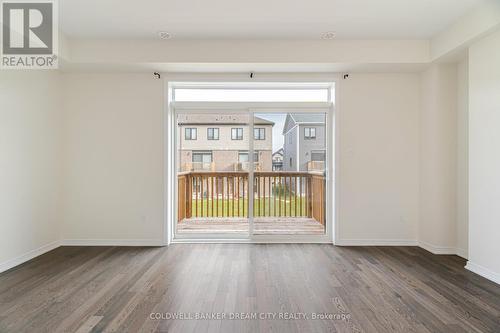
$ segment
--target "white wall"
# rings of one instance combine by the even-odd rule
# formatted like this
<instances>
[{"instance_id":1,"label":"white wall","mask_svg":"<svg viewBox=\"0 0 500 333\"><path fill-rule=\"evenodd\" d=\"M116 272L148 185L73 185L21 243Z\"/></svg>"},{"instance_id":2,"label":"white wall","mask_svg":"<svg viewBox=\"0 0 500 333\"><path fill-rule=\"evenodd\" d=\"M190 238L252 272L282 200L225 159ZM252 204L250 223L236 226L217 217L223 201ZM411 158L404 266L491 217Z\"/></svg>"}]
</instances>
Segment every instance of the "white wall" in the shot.
<instances>
[{"instance_id":1,"label":"white wall","mask_svg":"<svg viewBox=\"0 0 500 333\"><path fill-rule=\"evenodd\" d=\"M249 70L256 70L254 66L261 68L258 72L273 72L284 65L289 67L285 71L292 72L298 67L311 67L311 65L327 64L322 70L331 70L335 68L356 68L353 64L363 65L372 64L386 65L391 64L419 64L429 62L430 44L428 40L353 40L337 39L326 42L319 40L275 40L228 39L194 40L173 38L167 42L160 40L119 40L87 39L71 40L68 60L69 66L90 65L105 68L148 68L167 71L177 70L184 72L208 71L235 71L240 73ZM338 67L334 64L343 65Z\"/></svg>"},{"instance_id":2,"label":"white wall","mask_svg":"<svg viewBox=\"0 0 500 333\"><path fill-rule=\"evenodd\" d=\"M43 71L0 71L0 272L56 246L59 239L61 172L61 122L59 73Z\"/></svg>"},{"instance_id":3,"label":"white wall","mask_svg":"<svg viewBox=\"0 0 500 333\"><path fill-rule=\"evenodd\" d=\"M19 162L11 158L2 160L2 187L12 188L15 179L8 172L17 173L19 182L26 180L23 187L16 186L18 197L2 191L3 221L13 216L13 220L29 221L23 229L17 224L2 225L2 236L7 235L2 261L59 239L59 229L66 244L91 244L158 245L163 241L163 156L163 82L152 78L149 74L102 73L30 74L7 73L2 78L2 92L9 98L2 98L2 103L13 105L24 112L12 112L12 107L2 105L2 118L10 121L1 135L14 141L17 145L1 141L5 150L31 153L19 156ZM463 206L455 204L465 200L459 186L456 195L454 189L465 169L451 170L447 167L463 160L464 138L459 136L466 120L465 108L460 112L460 95L453 91L456 66L440 66L422 76L418 73L367 74L355 73L340 82L340 228L339 232L340 244L416 244L419 236L431 244L443 247L461 247L466 230L460 227L460 221L465 223ZM58 77L61 76L64 112L61 116L57 103ZM25 210L25 197L29 191L32 200L33 210ZM462 82L467 70L459 66L458 82ZM62 184L63 202L56 201ZM21 87L30 98L21 100ZM24 235L20 243L12 234ZM453 116L458 99L459 114ZM429 93L427 103L422 98L424 93ZM30 131L18 131L29 124ZM43 110L35 114L37 118L33 118L33 110ZM25 237L31 233L38 237ZM62 153L58 150L62 141Z\"/></svg>"},{"instance_id":4,"label":"white wall","mask_svg":"<svg viewBox=\"0 0 500 333\"><path fill-rule=\"evenodd\" d=\"M0 78L2 95L0 145L8 153L1 155L1 187L9 189L1 192L1 221L9 221L1 224L0 262L7 261L62 239L68 244L91 244L158 245L163 241L163 134L163 82L145 74L74 73L2 72ZM466 136L467 110L462 92L467 90L462 83L466 82L467 67L465 62L457 67L440 65L421 75L417 73L368 74L354 73L346 80L340 81L340 228L339 232L340 244L416 244L418 239L443 248L467 249L466 176L467 169L463 164L467 157ZM487 87L495 82L487 80L491 64L483 65L494 41L475 44L471 62L474 72L470 82L476 97L470 102L476 111L476 135L470 142L476 142L475 153L484 160L493 157L482 150L483 131L477 130L493 121L481 119L490 114L483 109L481 91L489 92L488 100L494 101L494 90ZM478 206L485 208L484 198L495 195L493 187L488 194L478 190L477 184L470 192L477 206L470 216L476 218L475 233L471 232L471 243L475 245L476 260L487 267L481 247L485 227L477 225ZM470 174L486 182L477 159L473 159L476 167ZM63 115L58 106L62 91ZM488 213L479 221L489 224Z\"/></svg>"},{"instance_id":5,"label":"white wall","mask_svg":"<svg viewBox=\"0 0 500 333\"><path fill-rule=\"evenodd\" d=\"M154 80L150 74L121 74L64 74L64 107L65 111L64 128L64 170L65 174L64 199L65 210L62 236L66 244L116 244L131 245L135 244L150 245L161 244L163 239L163 84L161 80Z\"/></svg>"},{"instance_id":6,"label":"white wall","mask_svg":"<svg viewBox=\"0 0 500 333\"><path fill-rule=\"evenodd\" d=\"M146 74L65 74L65 170L66 176L63 239L70 244L94 242L99 244L136 242L142 244L154 243L161 239L163 223L163 124L162 119L163 105L161 81L154 80ZM358 240L367 241L405 243L416 241L418 214L418 142L419 74L356 74L342 83L341 94L341 198L340 207L342 226L339 237L347 241Z\"/></svg>"},{"instance_id":7,"label":"white wall","mask_svg":"<svg viewBox=\"0 0 500 333\"><path fill-rule=\"evenodd\" d=\"M500 169L500 30L479 41L470 47L469 52L469 261L466 267L499 283L500 282Z\"/></svg>"},{"instance_id":8,"label":"white wall","mask_svg":"<svg viewBox=\"0 0 500 333\"><path fill-rule=\"evenodd\" d=\"M493 31L500 26L500 1L496 0L483 0L477 6L473 8L465 15L436 35L431 38L430 45L430 56L433 61L441 57L445 57L468 47L471 43L480 38Z\"/></svg>"},{"instance_id":9,"label":"white wall","mask_svg":"<svg viewBox=\"0 0 500 333\"><path fill-rule=\"evenodd\" d=\"M454 254L456 250L457 226L456 227L457 205L456 187L457 177L457 72L456 64L434 64L422 74L422 101L420 117L420 207L419 244L433 253Z\"/></svg>"},{"instance_id":10,"label":"white wall","mask_svg":"<svg viewBox=\"0 0 500 333\"><path fill-rule=\"evenodd\" d=\"M417 73L401 74L358 74L354 73L346 80L341 81L339 102L340 106L340 226L339 232L340 244L362 245L393 244L416 244L418 217L418 180L419 176L418 125L420 98L420 77Z\"/></svg>"},{"instance_id":11,"label":"white wall","mask_svg":"<svg viewBox=\"0 0 500 333\"><path fill-rule=\"evenodd\" d=\"M465 258L468 258L468 115L468 58L464 57L457 65L457 159L456 166L457 170L456 191L456 206L457 238L456 242L457 254Z\"/></svg>"}]
</instances>

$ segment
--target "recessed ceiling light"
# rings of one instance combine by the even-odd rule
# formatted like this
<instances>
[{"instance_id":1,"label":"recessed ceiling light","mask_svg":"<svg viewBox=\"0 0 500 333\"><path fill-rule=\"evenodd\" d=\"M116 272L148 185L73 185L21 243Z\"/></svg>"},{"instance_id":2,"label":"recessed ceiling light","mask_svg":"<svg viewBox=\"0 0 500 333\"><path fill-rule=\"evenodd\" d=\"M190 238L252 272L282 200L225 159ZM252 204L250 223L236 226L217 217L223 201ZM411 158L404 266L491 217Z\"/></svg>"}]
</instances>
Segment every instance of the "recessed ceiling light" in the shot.
<instances>
[{"instance_id":1,"label":"recessed ceiling light","mask_svg":"<svg viewBox=\"0 0 500 333\"><path fill-rule=\"evenodd\" d=\"M322 33L321 38L321 39L326 40L330 40L335 38L336 37L336 33L332 31L328 31L330 32L326 32Z\"/></svg>"},{"instance_id":2,"label":"recessed ceiling light","mask_svg":"<svg viewBox=\"0 0 500 333\"><path fill-rule=\"evenodd\" d=\"M164 31L160 31L159 33L158 31L158 35L160 39L171 39L172 37L172 35L168 32Z\"/></svg>"}]
</instances>

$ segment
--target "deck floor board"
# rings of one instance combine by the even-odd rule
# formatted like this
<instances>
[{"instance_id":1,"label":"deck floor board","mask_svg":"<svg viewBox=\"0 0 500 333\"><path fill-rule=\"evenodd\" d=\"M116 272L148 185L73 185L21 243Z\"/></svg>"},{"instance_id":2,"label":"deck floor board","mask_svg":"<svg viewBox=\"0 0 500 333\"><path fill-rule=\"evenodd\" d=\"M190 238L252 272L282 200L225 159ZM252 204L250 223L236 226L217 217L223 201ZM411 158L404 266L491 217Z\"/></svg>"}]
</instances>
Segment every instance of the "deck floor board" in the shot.
<instances>
[{"instance_id":1,"label":"deck floor board","mask_svg":"<svg viewBox=\"0 0 500 333\"><path fill-rule=\"evenodd\" d=\"M270 217L259 217L254 219L254 228L255 234L274 234L297 235L321 235L325 233L324 226L317 221L311 218ZM249 227L248 219L244 218L192 218L181 221L177 226L177 234L207 234L214 233L237 234L244 234L248 233Z\"/></svg>"}]
</instances>

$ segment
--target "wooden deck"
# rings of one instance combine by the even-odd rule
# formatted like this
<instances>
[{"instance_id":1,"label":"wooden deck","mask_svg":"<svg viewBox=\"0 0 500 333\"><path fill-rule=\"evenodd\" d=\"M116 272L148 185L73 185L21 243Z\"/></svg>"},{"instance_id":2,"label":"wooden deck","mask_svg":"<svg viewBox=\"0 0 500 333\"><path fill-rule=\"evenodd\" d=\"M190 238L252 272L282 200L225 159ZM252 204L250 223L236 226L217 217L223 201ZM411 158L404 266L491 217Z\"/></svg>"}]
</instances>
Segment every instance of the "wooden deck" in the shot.
<instances>
[{"instance_id":1,"label":"wooden deck","mask_svg":"<svg viewBox=\"0 0 500 333\"><path fill-rule=\"evenodd\" d=\"M324 226L314 219L303 217L298 218L284 217L273 218L267 217L263 218L254 218L254 234L299 235L321 235L325 233ZM177 234L211 233L232 234L244 234L248 233L249 227L248 219L244 218L191 218L183 220L177 224Z\"/></svg>"}]
</instances>

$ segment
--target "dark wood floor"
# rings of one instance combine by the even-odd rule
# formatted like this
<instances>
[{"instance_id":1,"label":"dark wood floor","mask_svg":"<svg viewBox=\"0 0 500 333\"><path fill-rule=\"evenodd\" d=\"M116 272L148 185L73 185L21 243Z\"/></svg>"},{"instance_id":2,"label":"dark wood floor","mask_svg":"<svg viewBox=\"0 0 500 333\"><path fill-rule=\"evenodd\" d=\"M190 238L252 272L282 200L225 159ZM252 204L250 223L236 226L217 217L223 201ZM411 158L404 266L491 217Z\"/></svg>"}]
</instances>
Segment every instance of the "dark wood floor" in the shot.
<instances>
[{"instance_id":1,"label":"dark wood floor","mask_svg":"<svg viewBox=\"0 0 500 333\"><path fill-rule=\"evenodd\" d=\"M326 245L177 244L167 248L82 247L62 247L0 275L0 332L256 332L500 332L500 286L464 270L464 260L454 256L436 256L415 247L386 247L342 248ZM191 320L187 318L208 313L225 317L229 320ZM175 320L150 318L152 313L159 318L176 315L185 317ZM240 315L267 319L234 319L235 313ZM316 314L328 314L330 319L311 319ZM296 316L286 320L284 316Z\"/></svg>"}]
</instances>

